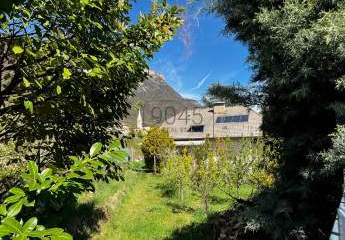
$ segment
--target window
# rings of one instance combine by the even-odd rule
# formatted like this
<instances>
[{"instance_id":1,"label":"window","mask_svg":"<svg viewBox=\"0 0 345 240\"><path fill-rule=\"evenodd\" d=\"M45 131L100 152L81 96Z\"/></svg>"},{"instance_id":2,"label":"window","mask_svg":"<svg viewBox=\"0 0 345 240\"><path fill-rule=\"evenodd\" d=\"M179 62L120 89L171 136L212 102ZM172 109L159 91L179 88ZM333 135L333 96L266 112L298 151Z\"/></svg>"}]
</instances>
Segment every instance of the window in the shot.
<instances>
[{"instance_id":1,"label":"window","mask_svg":"<svg viewBox=\"0 0 345 240\"><path fill-rule=\"evenodd\" d=\"M193 125L195 126L191 126L188 130L188 132L204 132L204 125Z\"/></svg>"},{"instance_id":2,"label":"window","mask_svg":"<svg viewBox=\"0 0 345 240\"><path fill-rule=\"evenodd\" d=\"M217 117L216 122L217 123L229 123L233 122L231 123L242 122L248 122L249 116L247 115L236 115L232 116L225 116Z\"/></svg>"}]
</instances>

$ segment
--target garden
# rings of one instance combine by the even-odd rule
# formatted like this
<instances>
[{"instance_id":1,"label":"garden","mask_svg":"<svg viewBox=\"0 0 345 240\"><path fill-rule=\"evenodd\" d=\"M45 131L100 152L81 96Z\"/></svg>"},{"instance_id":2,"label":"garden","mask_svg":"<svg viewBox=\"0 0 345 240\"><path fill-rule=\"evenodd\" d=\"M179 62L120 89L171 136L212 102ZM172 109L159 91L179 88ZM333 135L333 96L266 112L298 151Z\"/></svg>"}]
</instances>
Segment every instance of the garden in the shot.
<instances>
[{"instance_id":1,"label":"garden","mask_svg":"<svg viewBox=\"0 0 345 240\"><path fill-rule=\"evenodd\" d=\"M254 0L250 1L232 0L187 1L181 5L179 1L156 0L147 8L132 12L137 1L123 0L8 0L0 3L0 239L23 240L27 239L58 240L81 239L202 239L285 240L322 240L329 239L343 192L343 170L345 166L345 31L345 3L341 0L328 1L322 0ZM235 144L232 139L205 139L203 145L183 148L176 146L166 130L153 125L146 133L127 139L121 121L128 115L136 89L147 79L152 61L167 42L181 33L189 33L187 13L194 4L203 12L219 17L224 26L224 35L243 44L247 50L247 63L251 69L251 82L238 84L219 81L209 86L203 97L204 107L213 102L224 101L227 106L241 105L250 108L258 107L263 117L262 127L263 137L245 138ZM126 147L130 145L136 148L135 154L143 159L129 159ZM193 89L197 90L208 79L207 74ZM182 41L188 46L190 39L183 34ZM233 63L223 62L226 69ZM180 80L175 70L171 74ZM223 59L217 56L208 61ZM220 46L214 43L212 51Z\"/></svg>"}]
</instances>

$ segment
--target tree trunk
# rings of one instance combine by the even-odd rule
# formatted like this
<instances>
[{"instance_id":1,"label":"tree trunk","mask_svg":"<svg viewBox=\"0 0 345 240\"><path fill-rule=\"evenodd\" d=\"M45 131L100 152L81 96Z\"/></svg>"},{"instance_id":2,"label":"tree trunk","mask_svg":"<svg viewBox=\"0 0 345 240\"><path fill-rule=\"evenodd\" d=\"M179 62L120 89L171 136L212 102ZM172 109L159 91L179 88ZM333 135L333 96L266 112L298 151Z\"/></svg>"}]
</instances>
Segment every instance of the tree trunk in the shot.
<instances>
[{"instance_id":1,"label":"tree trunk","mask_svg":"<svg viewBox=\"0 0 345 240\"><path fill-rule=\"evenodd\" d=\"M154 174L155 176L157 171L156 166L156 156L154 156L154 165L153 166L154 170Z\"/></svg>"},{"instance_id":2,"label":"tree trunk","mask_svg":"<svg viewBox=\"0 0 345 240\"><path fill-rule=\"evenodd\" d=\"M208 200L208 195L207 193L204 197L204 201L205 211L208 216L209 211Z\"/></svg>"}]
</instances>

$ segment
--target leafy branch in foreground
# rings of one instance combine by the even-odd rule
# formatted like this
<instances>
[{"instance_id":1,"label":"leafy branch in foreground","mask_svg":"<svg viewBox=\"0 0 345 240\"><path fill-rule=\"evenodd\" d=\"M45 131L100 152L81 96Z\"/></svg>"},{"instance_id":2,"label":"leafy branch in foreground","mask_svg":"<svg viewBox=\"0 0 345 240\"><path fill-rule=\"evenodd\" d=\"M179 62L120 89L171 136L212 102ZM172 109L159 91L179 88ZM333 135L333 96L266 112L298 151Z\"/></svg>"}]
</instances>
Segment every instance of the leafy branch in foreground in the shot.
<instances>
[{"instance_id":1,"label":"leafy branch in foreground","mask_svg":"<svg viewBox=\"0 0 345 240\"><path fill-rule=\"evenodd\" d=\"M94 180L101 178L107 178L108 172L114 172L112 176L115 174L120 175L120 169L119 164L127 158L127 153L121 149L120 141L114 140L108 147L106 151L102 152L103 145L100 143L95 143L91 148L89 154L81 158L74 156L70 157L71 165L67 170L61 173L54 173L53 169L47 168L40 171L36 163L31 161L27 164L28 171L22 175L23 184L19 187L14 187L10 189L2 204L0 204L0 216L1 220L0 231L0 237L9 237L17 240L22 239L33 238L62 240L72 239L72 236L59 228L51 228L45 229L43 225L38 225L38 219L34 215L43 213L49 210L50 204L55 207L58 205L63 208L63 203L75 200L78 193L89 190L94 190ZM24 218L29 219L24 222Z\"/></svg>"},{"instance_id":2,"label":"leafy branch in foreground","mask_svg":"<svg viewBox=\"0 0 345 240\"><path fill-rule=\"evenodd\" d=\"M59 167L65 167L64 156L79 154L96 140L105 141L112 138L120 121L127 113L129 106L128 99L140 82L144 81L147 76L147 62L160 47L175 34L182 21L179 15L181 8L156 1L148 13L138 15L136 19L131 19L130 13L134 1L128 0L121 1L115 0L65 0L51 1L31 0L29 1L17 1L8 13L0 13L0 139L14 139L17 145L32 150L37 150L30 156L41 157Z\"/></svg>"}]
</instances>

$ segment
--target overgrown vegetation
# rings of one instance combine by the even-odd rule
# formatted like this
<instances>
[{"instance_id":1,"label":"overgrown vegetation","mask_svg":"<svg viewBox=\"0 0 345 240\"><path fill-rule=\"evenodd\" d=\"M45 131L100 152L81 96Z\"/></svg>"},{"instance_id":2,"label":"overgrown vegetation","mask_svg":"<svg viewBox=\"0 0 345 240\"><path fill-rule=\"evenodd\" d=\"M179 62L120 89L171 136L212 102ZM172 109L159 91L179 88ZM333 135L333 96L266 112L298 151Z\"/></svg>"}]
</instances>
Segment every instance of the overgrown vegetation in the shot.
<instances>
[{"instance_id":1,"label":"overgrown vegetation","mask_svg":"<svg viewBox=\"0 0 345 240\"><path fill-rule=\"evenodd\" d=\"M203 145L193 147L190 154L184 149L181 155L173 155L163 166L162 174L165 181L166 190L177 195L182 201L185 193L190 193L194 191L200 195L206 213L209 209L210 195L216 190L223 192L228 197L229 201L245 202L247 200L241 198L241 190L244 188L252 189L252 193L270 188L274 183L278 157L276 150L269 145L266 145L262 139L245 139L237 143L232 143L230 139L217 139L215 143L207 139Z\"/></svg>"},{"instance_id":2,"label":"overgrown vegetation","mask_svg":"<svg viewBox=\"0 0 345 240\"><path fill-rule=\"evenodd\" d=\"M8 195L0 206L1 223L0 228L0 237L9 237L12 239L25 239L29 238L50 239L72 239L72 236L58 228L45 229L43 225L38 225L38 220L36 216L42 213L50 216L55 213L60 211L65 206L75 203L77 199L77 195L87 190L91 191L94 190L94 182L97 178L106 179L119 177L119 163L125 159L126 153L120 150L120 141L113 141L105 152L101 153L102 147L102 143L96 143L91 147L89 155L80 158L73 156L70 157L71 164L70 168L62 173L55 173L49 168L39 171L37 164L32 161L28 163L28 172L22 175L22 185L10 189Z\"/></svg>"},{"instance_id":3,"label":"overgrown vegetation","mask_svg":"<svg viewBox=\"0 0 345 240\"><path fill-rule=\"evenodd\" d=\"M271 191L261 194L255 201L256 208L248 218L242 218L242 222L254 231L266 233L265 239L327 239L335 218L336 208L340 199L342 178L340 169L329 174L322 174L323 170L329 163L318 155L331 147L330 135L339 123L343 122L345 96L343 87L345 70L341 67L344 63L344 17L345 9L343 1L293 1L270 1L256 0L245 3L239 0L230 1L222 0L214 0L211 7L212 11L224 18L226 24L225 31L246 44L249 49L249 61L254 71L253 81L260 86L261 94L258 102L263 110L263 130L266 134L282 140L279 163L279 172L275 187ZM223 93L229 92L228 97L233 98L237 90L231 86L212 94L227 98ZM243 92L240 88L239 97L243 96Z\"/></svg>"},{"instance_id":4,"label":"overgrown vegetation","mask_svg":"<svg viewBox=\"0 0 345 240\"><path fill-rule=\"evenodd\" d=\"M62 226L66 228L62 219L53 217L64 208L72 209L77 207L77 195L85 191L94 191L95 180L121 180L119 162L124 160L126 155L121 149L120 141L111 142L107 147L105 152L101 153L103 146L98 142L92 146L89 154L84 153L85 148L98 141L108 142L117 135L120 120L127 114L128 100L134 90L147 76L148 69L147 62L162 45L174 35L183 20L178 16L182 9L168 5L166 1L153 1L151 10L147 13L139 15L135 22L129 15L133 1L101 0L69 0L49 1L31 0L29 1L7 1L0 4L0 148L2 155L2 191L0 210L1 219L0 238L9 239L71 239L72 236L55 226ZM4 183L8 177L13 177L9 183ZM28 161L28 169L21 167ZM48 227L54 228L45 229L38 221Z\"/></svg>"},{"instance_id":5,"label":"overgrown vegetation","mask_svg":"<svg viewBox=\"0 0 345 240\"><path fill-rule=\"evenodd\" d=\"M137 21L128 17L132 1L100 0L70 0L48 1L34 0L30 1L18 1L9 11L0 13L1 30L0 35L0 71L1 77L0 100L0 134L1 140L12 138L24 155L32 151L30 158L38 162L44 162L62 167L69 163L62 162L67 155L79 154L88 146L97 141L106 141L114 137L117 132L114 127L119 127L119 120L125 116L129 105L127 101L138 84L146 78L148 67L146 63L163 44L172 37L182 22L178 15L182 10L174 6L170 6L164 2L154 2L151 11L138 17Z\"/></svg>"}]
</instances>

